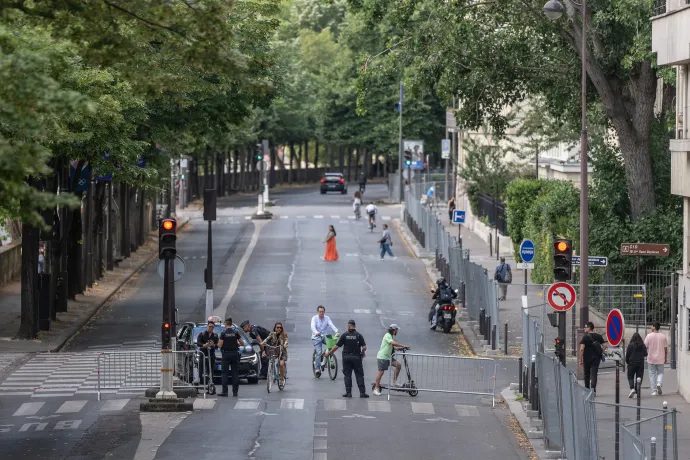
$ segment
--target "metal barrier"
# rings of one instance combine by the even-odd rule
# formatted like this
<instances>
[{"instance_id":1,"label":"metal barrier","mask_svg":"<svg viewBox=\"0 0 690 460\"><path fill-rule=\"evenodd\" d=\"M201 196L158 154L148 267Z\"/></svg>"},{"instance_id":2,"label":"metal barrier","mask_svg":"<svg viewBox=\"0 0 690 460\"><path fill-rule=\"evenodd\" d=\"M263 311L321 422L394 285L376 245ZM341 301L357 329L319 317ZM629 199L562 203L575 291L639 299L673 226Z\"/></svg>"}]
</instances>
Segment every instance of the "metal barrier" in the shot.
<instances>
[{"instance_id":1,"label":"metal barrier","mask_svg":"<svg viewBox=\"0 0 690 460\"><path fill-rule=\"evenodd\" d=\"M492 396L492 407L495 403L495 392L497 365L495 360L487 358L477 358L454 356L418 354L404 352L394 354L390 359L399 361L402 367L398 383L402 385L407 384L409 388L419 391L479 395ZM388 399L390 399L393 369L392 364L389 373Z\"/></svg>"},{"instance_id":2,"label":"metal barrier","mask_svg":"<svg viewBox=\"0 0 690 460\"><path fill-rule=\"evenodd\" d=\"M110 390L143 390L159 386L161 382L162 364L162 355L160 351L133 351L131 352L110 352L100 353L97 357L97 389L98 400L101 400L101 393ZM204 397L213 381L203 375L205 368L211 370L210 357L195 350L186 350L184 351L170 351L173 355L174 368L173 379L173 388L189 387L204 390Z\"/></svg>"}]
</instances>

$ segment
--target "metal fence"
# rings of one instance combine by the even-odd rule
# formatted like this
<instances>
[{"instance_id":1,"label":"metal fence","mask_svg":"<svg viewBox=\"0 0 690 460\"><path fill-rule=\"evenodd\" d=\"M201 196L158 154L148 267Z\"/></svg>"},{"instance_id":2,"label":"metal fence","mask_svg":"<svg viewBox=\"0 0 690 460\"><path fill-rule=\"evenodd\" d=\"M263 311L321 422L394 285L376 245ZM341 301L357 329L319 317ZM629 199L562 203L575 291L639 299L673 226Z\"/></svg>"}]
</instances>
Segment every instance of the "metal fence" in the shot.
<instances>
[{"instance_id":1,"label":"metal fence","mask_svg":"<svg viewBox=\"0 0 690 460\"><path fill-rule=\"evenodd\" d=\"M390 360L396 359L403 367L398 383L418 391L491 396L492 400L492 407L495 403L495 391L497 364L495 360L487 358L478 358L454 356L406 353L396 353ZM388 399L390 399L392 379L392 372L389 372Z\"/></svg>"},{"instance_id":2,"label":"metal fence","mask_svg":"<svg viewBox=\"0 0 690 460\"><path fill-rule=\"evenodd\" d=\"M491 196L480 193L477 193L477 217L482 218L486 218L492 228L497 228L500 233L505 236L509 236L505 208L505 204L501 200Z\"/></svg>"},{"instance_id":3,"label":"metal fence","mask_svg":"<svg viewBox=\"0 0 690 460\"><path fill-rule=\"evenodd\" d=\"M617 278L610 269L605 272L604 277L605 284L624 284L645 285L646 320L648 324L658 321L663 325L670 326L672 308L671 303L677 301L678 285L678 279L677 275L674 271L666 270L647 270L643 268L639 274L635 271L626 272Z\"/></svg>"},{"instance_id":4,"label":"metal fence","mask_svg":"<svg viewBox=\"0 0 690 460\"><path fill-rule=\"evenodd\" d=\"M113 390L143 390L159 386L161 382L162 355L161 351L133 351L129 352L107 352L99 354L97 358L97 391L98 399L101 400L101 394ZM184 351L172 351L174 364L173 387L195 387L206 391L208 385L212 384L212 379L205 379L200 373L200 369L211 369L209 357L194 350L186 350Z\"/></svg>"}]
</instances>

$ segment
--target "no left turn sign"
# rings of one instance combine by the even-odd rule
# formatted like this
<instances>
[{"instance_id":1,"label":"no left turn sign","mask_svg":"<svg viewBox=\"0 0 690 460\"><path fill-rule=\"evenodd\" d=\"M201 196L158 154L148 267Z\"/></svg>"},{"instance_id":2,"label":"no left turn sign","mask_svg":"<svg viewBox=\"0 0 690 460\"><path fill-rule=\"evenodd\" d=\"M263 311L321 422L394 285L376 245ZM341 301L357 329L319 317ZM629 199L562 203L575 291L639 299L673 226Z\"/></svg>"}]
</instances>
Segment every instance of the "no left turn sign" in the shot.
<instances>
[{"instance_id":1,"label":"no left turn sign","mask_svg":"<svg viewBox=\"0 0 690 460\"><path fill-rule=\"evenodd\" d=\"M557 282L550 286L547 292L547 302L555 311L566 311L573 307L576 301L576 293L574 289L570 284L563 282Z\"/></svg>"}]
</instances>

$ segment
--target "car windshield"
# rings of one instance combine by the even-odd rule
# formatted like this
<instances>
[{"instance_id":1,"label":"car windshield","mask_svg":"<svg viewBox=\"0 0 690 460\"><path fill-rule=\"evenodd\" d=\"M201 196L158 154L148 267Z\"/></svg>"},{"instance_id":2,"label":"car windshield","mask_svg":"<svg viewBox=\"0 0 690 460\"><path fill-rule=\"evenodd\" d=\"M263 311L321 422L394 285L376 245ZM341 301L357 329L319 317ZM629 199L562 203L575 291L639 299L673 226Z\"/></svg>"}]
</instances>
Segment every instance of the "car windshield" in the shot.
<instances>
[{"instance_id":1,"label":"car windshield","mask_svg":"<svg viewBox=\"0 0 690 460\"><path fill-rule=\"evenodd\" d=\"M332 181L336 182L340 180L342 177L342 175L340 174L326 174L325 176L325 180L328 181Z\"/></svg>"},{"instance_id":2,"label":"car windshield","mask_svg":"<svg viewBox=\"0 0 690 460\"><path fill-rule=\"evenodd\" d=\"M206 330L206 326L196 326L192 332L193 339L193 344L196 344L197 338L200 333ZM234 326L232 329L239 332L243 341L245 342L245 345L251 344L250 340L246 333L242 330ZM219 336L225 330L224 326L216 325L213 332Z\"/></svg>"}]
</instances>

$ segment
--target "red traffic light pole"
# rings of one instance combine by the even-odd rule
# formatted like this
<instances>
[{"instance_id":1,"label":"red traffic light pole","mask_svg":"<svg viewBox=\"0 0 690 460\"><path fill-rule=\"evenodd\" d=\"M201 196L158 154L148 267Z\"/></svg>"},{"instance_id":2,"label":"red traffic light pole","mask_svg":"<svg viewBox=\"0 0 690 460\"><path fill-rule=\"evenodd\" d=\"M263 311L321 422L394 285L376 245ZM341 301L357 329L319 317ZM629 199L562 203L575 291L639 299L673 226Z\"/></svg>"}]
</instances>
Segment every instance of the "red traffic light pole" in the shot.
<instances>
[{"instance_id":1,"label":"red traffic light pole","mask_svg":"<svg viewBox=\"0 0 690 460\"><path fill-rule=\"evenodd\" d=\"M174 264L176 256L176 235L177 221L173 219L162 219L159 226L159 259L164 260L165 267L164 274L163 307L161 373L161 383L160 390L156 395L156 399L174 399L178 396L173 390L173 382L174 360L172 352L176 328L175 317Z\"/></svg>"}]
</instances>

